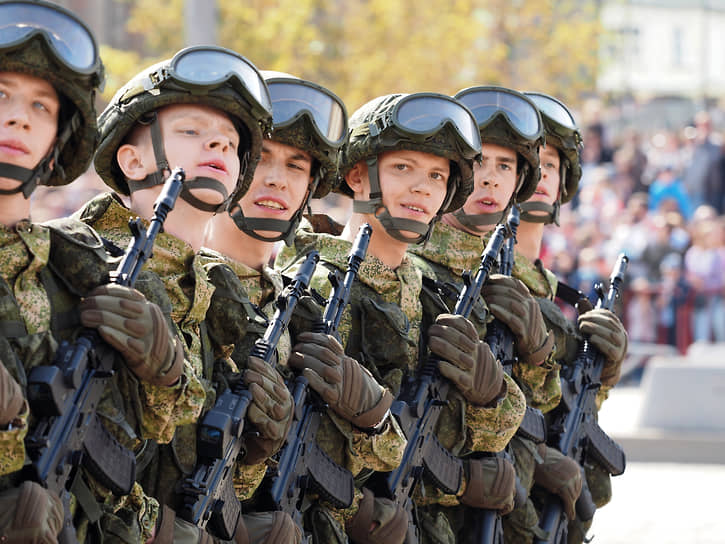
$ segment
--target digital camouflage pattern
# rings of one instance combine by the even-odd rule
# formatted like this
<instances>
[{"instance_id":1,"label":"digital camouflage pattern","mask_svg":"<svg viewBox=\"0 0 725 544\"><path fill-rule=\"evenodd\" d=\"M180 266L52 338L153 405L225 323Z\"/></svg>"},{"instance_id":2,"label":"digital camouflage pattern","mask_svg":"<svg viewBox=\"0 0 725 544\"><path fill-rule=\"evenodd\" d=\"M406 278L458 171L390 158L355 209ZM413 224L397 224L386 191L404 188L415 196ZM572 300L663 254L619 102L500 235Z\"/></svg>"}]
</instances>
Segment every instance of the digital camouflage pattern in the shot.
<instances>
[{"instance_id":1,"label":"digital camouflage pattern","mask_svg":"<svg viewBox=\"0 0 725 544\"><path fill-rule=\"evenodd\" d=\"M478 269L483 251L491 234L486 235L483 239L443 223L439 223L435 227L428 244L410 247L409 252L418 257L416 263L428 277L449 286L450 296L446 298L446 304L452 311L462 284L462 273L467 270L473 273ZM559 402L561 395L558 366L550 356L542 365L518 363L514 366L513 373L516 382L525 395L528 404L545 412L551 409ZM488 313L485 301L480 297L480 303L475 306L470 319L479 330L479 336L483 339L486 333L486 324L494 318ZM514 276L522 270L518 259L513 271ZM520 278L530 288L526 280Z\"/></svg>"},{"instance_id":2,"label":"digital camouflage pattern","mask_svg":"<svg viewBox=\"0 0 725 544\"><path fill-rule=\"evenodd\" d=\"M24 388L27 384L27 373L30 368L50 362L61 340L71 340L81 327L77 308L80 297L96 286L108 281L108 272L113 263L108 260L98 237L86 224L64 219L40 225L22 221L12 229L0 225L0 245L4 258L0 263L0 320L4 333L0 346L0 355L9 372ZM198 381L184 377L177 386L166 388L140 383L120 359L116 365L116 371L99 403L98 414L121 444L133 450L145 440L169 441L175 424L184 420L174 410L174 405L184 408L186 399L204 393ZM158 513L158 501L144 494L138 485L128 497L115 497L91 478L85 480L105 515L103 519L129 542L144 540L151 536ZM4 463L18 455L19 435L25 428L0 433L2 445L10 447L12 451L2 450ZM77 529L82 542L90 528L88 520L79 516ZM132 504L134 509L130 516L120 517L114 514ZM192 402L185 417L193 419L199 412ZM143 284L149 284L149 274L143 273L139 280ZM11 479L3 479L2 486L13 485Z\"/></svg>"}]
</instances>

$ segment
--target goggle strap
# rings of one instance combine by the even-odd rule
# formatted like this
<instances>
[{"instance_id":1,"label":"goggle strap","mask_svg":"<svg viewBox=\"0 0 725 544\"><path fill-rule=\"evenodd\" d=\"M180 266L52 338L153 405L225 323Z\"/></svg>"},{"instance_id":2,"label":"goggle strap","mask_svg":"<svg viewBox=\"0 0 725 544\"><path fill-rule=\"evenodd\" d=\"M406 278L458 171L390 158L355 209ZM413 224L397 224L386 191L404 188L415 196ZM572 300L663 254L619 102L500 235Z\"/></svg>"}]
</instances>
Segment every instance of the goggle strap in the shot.
<instances>
[{"instance_id":1,"label":"goggle strap","mask_svg":"<svg viewBox=\"0 0 725 544\"><path fill-rule=\"evenodd\" d=\"M521 220L530 223L541 223L548 224L554 222L554 218L557 213L557 206L558 202L553 205L548 204L544 202L526 202L519 204L521 211ZM546 212L546 215L535 215L529 212Z\"/></svg>"},{"instance_id":2,"label":"goggle strap","mask_svg":"<svg viewBox=\"0 0 725 544\"><path fill-rule=\"evenodd\" d=\"M470 229L482 232L481 226L486 226L495 225L501 222L507 213L508 207L500 212L477 214L466 214L462 208L452 213L461 224Z\"/></svg>"}]
</instances>

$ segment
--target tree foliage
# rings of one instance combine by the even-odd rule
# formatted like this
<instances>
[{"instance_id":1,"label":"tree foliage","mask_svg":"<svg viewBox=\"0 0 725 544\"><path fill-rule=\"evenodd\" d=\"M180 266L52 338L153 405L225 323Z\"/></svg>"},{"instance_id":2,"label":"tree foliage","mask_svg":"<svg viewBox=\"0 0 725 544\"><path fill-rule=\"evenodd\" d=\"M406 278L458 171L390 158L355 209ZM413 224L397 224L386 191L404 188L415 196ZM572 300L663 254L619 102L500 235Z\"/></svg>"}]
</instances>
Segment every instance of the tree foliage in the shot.
<instances>
[{"instance_id":1,"label":"tree foliage","mask_svg":"<svg viewBox=\"0 0 725 544\"><path fill-rule=\"evenodd\" d=\"M261 69L279 70L318 82L340 95L351 111L373 97L394 92L436 91L450 94L472 85L490 84L550 93L575 106L583 96L594 89L600 31L596 3L576 0L454 0L427 2L404 0L249 0L236 2L218 0L218 35L220 45L239 51ZM183 0L124 0L131 5L131 15L126 24L129 32L143 37L143 56L105 48L104 57L110 76L106 98L125 80L151 62L170 56L184 45L183 26ZM130 69L136 59L139 64Z\"/></svg>"}]
</instances>

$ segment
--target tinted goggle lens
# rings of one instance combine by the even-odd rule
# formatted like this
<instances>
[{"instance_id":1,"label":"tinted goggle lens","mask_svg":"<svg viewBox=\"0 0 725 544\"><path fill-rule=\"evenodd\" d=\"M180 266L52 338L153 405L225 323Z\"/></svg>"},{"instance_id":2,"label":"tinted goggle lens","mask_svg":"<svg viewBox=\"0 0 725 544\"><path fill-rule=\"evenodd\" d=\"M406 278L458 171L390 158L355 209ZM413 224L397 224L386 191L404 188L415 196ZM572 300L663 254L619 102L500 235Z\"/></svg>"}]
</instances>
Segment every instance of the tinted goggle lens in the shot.
<instances>
[{"instance_id":1,"label":"tinted goggle lens","mask_svg":"<svg viewBox=\"0 0 725 544\"><path fill-rule=\"evenodd\" d=\"M518 131L522 136L533 139L539 136L542 129L538 113L533 105L520 96L506 92L494 90L474 90L469 92L465 91L455 97L468 107L473 112L479 127L483 126L497 114L503 114L508 120L510 125Z\"/></svg>"},{"instance_id":2,"label":"tinted goggle lens","mask_svg":"<svg viewBox=\"0 0 725 544\"><path fill-rule=\"evenodd\" d=\"M172 61L169 70L175 79L190 85L205 87L211 87L223 84L233 79L237 80L256 101L268 111L272 109L268 91L264 81L254 67L245 59L227 50L207 48L193 48L179 53Z\"/></svg>"},{"instance_id":3,"label":"tinted goggle lens","mask_svg":"<svg viewBox=\"0 0 725 544\"><path fill-rule=\"evenodd\" d=\"M526 93L526 96L530 98L536 105L539 109L541 113L556 122L565 127L574 130L578 130L573 117L567 108L563 104L549 96L533 93Z\"/></svg>"},{"instance_id":4,"label":"tinted goggle lens","mask_svg":"<svg viewBox=\"0 0 725 544\"><path fill-rule=\"evenodd\" d=\"M68 14L45 5L11 2L0 4L0 48L16 45L25 41L35 34L41 34L60 60L76 71L88 73L96 69L99 62L95 40L88 29L79 21Z\"/></svg>"},{"instance_id":5,"label":"tinted goggle lens","mask_svg":"<svg viewBox=\"0 0 725 544\"><path fill-rule=\"evenodd\" d=\"M269 82L268 87L272 99L273 121L275 126L282 126L295 120L305 114L309 116L320 136L327 141L333 144L338 144L344 139L347 130L346 113L344 106L338 98L326 93L322 90L302 83L286 82Z\"/></svg>"},{"instance_id":6,"label":"tinted goggle lens","mask_svg":"<svg viewBox=\"0 0 725 544\"><path fill-rule=\"evenodd\" d=\"M433 134L442 128L447 123L451 123L467 144L473 149L480 153L481 145L480 134L475 120L469 111L454 100L443 96L421 95L409 95L401 100L395 110L393 119L396 124L407 131L416 134Z\"/></svg>"}]
</instances>

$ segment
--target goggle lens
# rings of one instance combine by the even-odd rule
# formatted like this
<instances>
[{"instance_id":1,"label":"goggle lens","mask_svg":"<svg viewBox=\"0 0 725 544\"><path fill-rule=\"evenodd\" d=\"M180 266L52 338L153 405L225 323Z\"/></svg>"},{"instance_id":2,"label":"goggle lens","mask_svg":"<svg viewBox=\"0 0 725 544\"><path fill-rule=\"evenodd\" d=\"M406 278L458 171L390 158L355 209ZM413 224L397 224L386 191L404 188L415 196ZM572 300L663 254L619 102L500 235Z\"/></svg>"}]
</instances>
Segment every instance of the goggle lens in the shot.
<instances>
[{"instance_id":1,"label":"goggle lens","mask_svg":"<svg viewBox=\"0 0 725 544\"><path fill-rule=\"evenodd\" d=\"M347 128L345 107L339 99L325 92L321 89L307 85L302 82L281 81L267 83L272 100L274 126L281 126L293 122L306 113L312 121L318 133L323 139L332 144L340 144L345 137Z\"/></svg>"},{"instance_id":2,"label":"goggle lens","mask_svg":"<svg viewBox=\"0 0 725 544\"><path fill-rule=\"evenodd\" d=\"M67 13L42 4L31 4L16 2L0 3L0 47L12 46L27 40L35 34L40 33L52 48L57 56L61 60L71 68L81 72L87 73L96 69L99 62L95 40L88 29L78 20Z\"/></svg>"},{"instance_id":3,"label":"goggle lens","mask_svg":"<svg viewBox=\"0 0 725 544\"><path fill-rule=\"evenodd\" d=\"M477 121L479 127L483 127L497 114L503 114L507 119L510 125L524 137L534 139L540 135L542 129L539 115L534 106L521 96L501 90L485 89L475 89L468 91L464 91L455 97L471 109Z\"/></svg>"}]
</instances>

